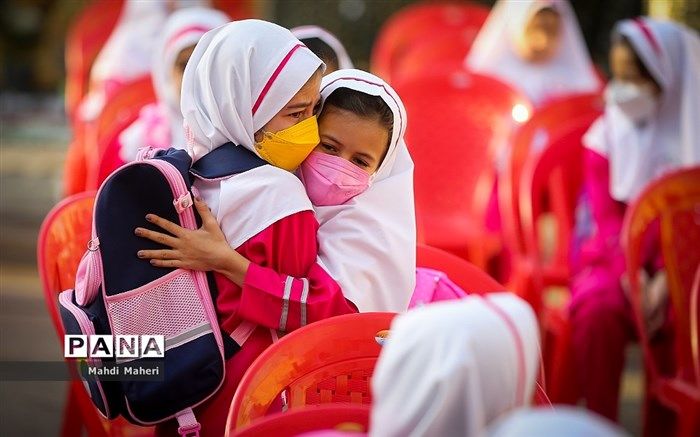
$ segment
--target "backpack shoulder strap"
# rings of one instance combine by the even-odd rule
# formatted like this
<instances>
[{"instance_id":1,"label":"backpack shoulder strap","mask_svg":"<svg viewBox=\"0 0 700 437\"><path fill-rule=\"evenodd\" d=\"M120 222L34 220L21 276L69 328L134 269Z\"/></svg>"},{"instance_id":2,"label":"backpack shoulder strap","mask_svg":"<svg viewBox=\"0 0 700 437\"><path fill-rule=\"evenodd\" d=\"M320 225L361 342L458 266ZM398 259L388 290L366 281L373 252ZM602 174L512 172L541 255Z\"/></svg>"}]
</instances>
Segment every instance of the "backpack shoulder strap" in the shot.
<instances>
[{"instance_id":1,"label":"backpack shoulder strap","mask_svg":"<svg viewBox=\"0 0 700 437\"><path fill-rule=\"evenodd\" d=\"M217 179L245 172L266 164L268 163L248 149L242 146L238 146L229 142L208 153L193 164L190 171L194 176L204 179Z\"/></svg>"}]
</instances>

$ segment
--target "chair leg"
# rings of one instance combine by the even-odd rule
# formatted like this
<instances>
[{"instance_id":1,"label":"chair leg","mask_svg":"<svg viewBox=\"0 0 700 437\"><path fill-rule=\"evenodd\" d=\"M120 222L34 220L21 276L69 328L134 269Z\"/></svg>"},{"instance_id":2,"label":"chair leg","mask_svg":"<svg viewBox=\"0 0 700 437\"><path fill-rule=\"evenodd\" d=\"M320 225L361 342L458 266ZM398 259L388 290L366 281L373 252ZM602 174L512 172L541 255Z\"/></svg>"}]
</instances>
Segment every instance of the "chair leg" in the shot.
<instances>
[{"instance_id":1,"label":"chair leg","mask_svg":"<svg viewBox=\"0 0 700 437\"><path fill-rule=\"evenodd\" d=\"M77 401L76 409L80 411L81 418L83 419L83 424L87 431L88 437L108 437L108 433L105 429L105 425L104 421L90 399L81 381L72 381L72 385Z\"/></svg>"},{"instance_id":2,"label":"chair leg","mask_svg":"<svg viewBox=\"0 0 700 437\"><path fill-rule=\"evenodd\" d=\"M552 332L547 328L547 344L544 346L550 350L546 355L550 360L547 365L550 377L548 389L551 402L561 404L575 404L579 398L578 385L576 381L577 376L575 372L575 361L571 344L569 324L564 322L561 326L557 327L557 332Z\"/></svg>"},{"instance_id":3,"label":"chair leg","mask_svg":"<svg viewBox=\"0 0 700 437\"><path fill-rule=\"evenodd\" d=\"M670 436L680 436L678 425L678 416L671 410L662 404L656 399L648 395L645 398L643 409L643 422L644 426L643 433L643 437Z\"/></svg>"},{"instance_id":4,"label":"chair leg","mask_svg":"<svg viewBox=\"0 0 700 437\"><path fill-rule=\"evenodd\" d=\"M73 437L81 435L82 428L82 415L79 406L74 384L69 382L64 409L60 436L65 437Z\"/></svg>"}]
</instances>

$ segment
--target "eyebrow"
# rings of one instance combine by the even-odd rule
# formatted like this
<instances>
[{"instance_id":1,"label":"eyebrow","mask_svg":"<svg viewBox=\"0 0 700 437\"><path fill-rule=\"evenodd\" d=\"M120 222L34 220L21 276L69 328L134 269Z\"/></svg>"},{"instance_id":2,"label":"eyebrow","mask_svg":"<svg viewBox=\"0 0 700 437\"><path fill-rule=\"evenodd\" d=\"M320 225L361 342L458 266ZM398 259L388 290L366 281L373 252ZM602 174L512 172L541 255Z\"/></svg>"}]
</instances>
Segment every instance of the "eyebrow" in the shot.
<instances>
[{"instance_id":1,"label":"eyebrow","mask_svg":"<svg viewBox=\"0 0 700 437\"><path fill-rule=\"evenodd\" d=\"M338 145L343 145L343 143L339 141L335 138L332 136L328 134L321 134L321 136L326 138L330 140L335 143L340 144Z\"/></svg>"},{"instance_id":2,"label":"eyebrow","mask_svg":"<svg viewBox=\"0 0 700 437\"><path fill-rule=\"evenodd\" d=\"M356 152L356 154L367 159L371 161L375 161L377 160L375 157L368 154L364 152ZM330 140L335 143L340 144L338 145L344 146L342 142L338 141L337 139L330 135L326 134L321 134L321 136Z\"/></svg>"},{"instance_id":3,"label":"eyebrow","mask_svg":"<svg viewBox=\"0 0 700 437\"><path fill-rule=\"evenodd\" d=\"M376 161L376 159L375 157L363 152L357 152L357 155L361 156L369 160L370 161Z\"/></svg>"},{"instance_id":4,"label":"eyebrow","mask_svg":"<svg viewBox=\"0 0 700 437\"><path fill-rule=\"evenodd\" d=\"M286 109L301 109L307 107L313 103L310 101L306 101L308 102L301 102L296 104L290 105L287 106Z\"/></svg>"},{"instance_id":5,"label":"eyebrow","mask_svg":"<svg viewBox=\"0 0 700 437\"><path fill-rule=\"evenodd\" d=\"M312 101L306 101L297 103L289 105L284 109L292 110L290 109L301 109L305 108L309 106L314 102ZM317 104L320 104L320 95L319 93Z\"/></svg>"}]
</instances>

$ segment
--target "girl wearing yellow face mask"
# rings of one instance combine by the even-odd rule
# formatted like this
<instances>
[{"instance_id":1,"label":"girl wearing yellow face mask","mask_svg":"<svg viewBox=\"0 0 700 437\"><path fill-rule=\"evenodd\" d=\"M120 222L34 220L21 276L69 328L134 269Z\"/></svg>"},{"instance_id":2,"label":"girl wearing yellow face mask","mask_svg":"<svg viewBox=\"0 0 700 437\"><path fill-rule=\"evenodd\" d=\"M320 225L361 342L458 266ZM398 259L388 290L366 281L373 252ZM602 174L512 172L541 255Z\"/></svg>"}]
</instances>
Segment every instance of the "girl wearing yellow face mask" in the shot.
<instances>
[{"instance_id":1,"label":"girl wearing yellow face mask","mask_svg":"<svg viewBox=\"0 0 700 437\"><path fill-rule=\"evenodd\" d=\"M302 181L320 224L318 231L319 258L323 266L341 286L344 295L361 311L404 311L408 306L415 286L416 264L415 257L416 235L413 189L413 163L403 138L406 128L406 111L399 97L391 87L378 77L363 71L348 69L332 73L324 78L322 87L323 109L319 117L320 143L301 165L297 173ZM177 265L198 270L212 270L225 263L231 270L226 273L235 277L248 262L242 254L229 248L217 227L199 235L172 226L182 237L171 241L177 249ZM167 266L171 261L156 251L150 256L156 264ZM210 216L204 204L197 202L203 217ZM223 250L211 250L219 246Z\"/></svg>"},{"instance_id":2,"label":"girl wearing yellow face mask","mask_svg":"<svg viewBox=\"0 0 700 437\"><path fill-rule=\"evenodd\" d=\"M317 263L317 223L311 204L299 179L290 171L297 167L319 142L315 113L320 99L319 92L323 63L285 29L260 20L243 20L209 31L198 43L184 73L181 103L189 152L195 162L226 143L244 147L269 163L229 177L214 179L198 179L193 183L214 214L203 214L203 227L185 237L181 230L153 215L147 218L177 238L139 228L136 233L147 238L155 238L174 249L158 251L161 266L180 266L181 252L172 241L188 243L190 239L226 239L228 245L214 245L199 258L201 265L214 271L218 290L215 303L221 330L236 342L227 346L235 353L227 362L225 383L214 397L194 411L202 424L202 435L223 436L229 404L242 375L256 357L282 332L288 332L319 319L356 310L344 297L338 284ZM174 423L159 430L165 435L173 435ZM157 254L141 250L137 255L147 260ZM230 257L231 248L243 257ZM198 209L206 208L202 202L197 202Z\"/></svg>"}]
</instances>

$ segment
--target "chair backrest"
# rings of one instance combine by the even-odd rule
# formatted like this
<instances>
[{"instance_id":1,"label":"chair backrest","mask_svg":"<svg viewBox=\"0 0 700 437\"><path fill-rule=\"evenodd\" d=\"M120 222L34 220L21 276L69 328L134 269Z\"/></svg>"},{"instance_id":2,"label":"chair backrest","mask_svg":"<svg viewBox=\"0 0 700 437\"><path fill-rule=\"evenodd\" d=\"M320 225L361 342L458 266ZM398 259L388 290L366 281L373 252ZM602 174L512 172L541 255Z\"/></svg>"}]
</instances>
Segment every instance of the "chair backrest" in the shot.
<instances>
[{"instance_id":1,"label":"chair backrest","mask_svg":"<svg viewBox=\"0 0 700 437\"><path fill-rule=\"evenodd\" d=\"M691 331L690 333L692 357L692 361L694 364L695 381L700 381L700 263L697 268L693 286L690 298L690 327Z\"/></svg>"},{"instance_id":2,"label":"chair backrest","mask_svg":"<svg viewBox=\"0 0 700 437\"><path fill-rule=\"evenodd\" d=\"M391 74L391 83L399 83L411 78L431 73L436 67L442 69L457 69L462 67L476 35L478 29L470 28L448 27L438 32L424 37L407 48L402 56L394 61Z\"/></svg>"},{"instance_id":3,"label":"chair backrest","mask_svg":"<svg viewBox=\"0 0 700 437\"><path fill-rule=\"evenodd\" d=\"M62 326L58 312L57 301L57 294L62 291L74 287L76 271L79 263L87 248L87 244L91 237L92 217L95 196L95 192L84 192L64 199L59 203L48 213L41 226L37 246L37 260L39 273L42 283L45 301L57 333L62 336Z\"/></svg>"},{"instance_id":4,"label":"chair backrest","mask_svg":"<svg viewBox=\"0 0 700 437\"><path fill-rule=\"evenodd\" d=\"M89 4L81 11L68 31L66 42L65 57L67 74L66 78L65 105L69 119L73 119L78 106L88 89L90 72L93 63L101 49L109 37L116 24L121 12L123 0L97 0Z\"/></svg>"},{"instance_id":5,"label":"chair backrest","mask_svg":"<svg viewBox=\"0 0 700 437\"><path fill-rule=\"evenodd\" d=\"M371 57L371 67L373 72L393 84L393 75L396 62L406 54L408 50L427 37L456 29L463 30L467 38L473 40L488 16L490 10L482 5L470 3L456 3L428 4L424 3L406 7L395 14L382 26L372 50Z\"/></svg>"},{"instance_id":6,"label":"chair backrest","mask_svg":"<svg viewBox=\"0 0 700 437\"><path fill-rule=\"evenodd\" d=\"M586 94L567 97L550 103L536 110L531 118L520 127L514 135L509 158L499 173L498 192L499 209L501 220L501 228L508 247L512 254L516 256L525 252L525 245L523 233L521 228L519 206L521 177L523 168L528 159L548 147L551 142L555 141L569 130L580 131L587 128L603 111L603 102L599 94ZM580 138L571 138L580 143Z\"/></svg>"},{"instance_id":7,"label":"chair backrest","mask_svg":"<svg viewBox=\"0 0 700 437\"><path fill-rule=\"evenodd\" d=\"M290 333L271 346L260 355L245 373L233 399L229 413L228 423L237 429L266 414L273 401L285 390L288 394L288 408L294 408L305 405L337 403L369 404L371 400L369 382L378 358L381 347L376 338L381 331L388 330L395 313L358 313L329 318L309 325Z\"/></svg>"},{"instance_id":8,"label":"chair backrest","mask_svg":"<svg viewBox=\"0 0 700 437\"><path fill-rule=\"evenodd\" d=\"M94 137L97 153L97 159L90 174L91 181L88 181L88 189L97 189L107 176L124 163L119 156L120 143L118 139L119 135L137 119L143 106L157 101L150 76L146 76L125 85L107 102L97 121L94 132Z\"/></svg>"},{"instance_id":9,"label":"chair backrest","mask_svg":"<svg viewBox=\"0 0 700 437\"><path fill-rule=\"evenodd\" d=\"M329 430L366 433L369 427L370 407L365 405L332 404L334 405L325 405L309 406L282 413L278 413L267 417L261 418L241 430L227 425L226 437L256 437L260 436L293 437L304 433L316 431Z\"/></svg>"},{"instance_id":10,"label":"chair backrest","mask_svg":"<svg viewBox=\"0 0 700 437\"><path fill-rule=\"evenodd\" d=\"M538 291L544 286L542 273L546 270L557 273L552 280L558 285L567 285L569 268L568 259L569 247L575 221L575 210L582 186L583 174L582 160L583 152L581 138L595 118L594 114L587 119L574 120L557 131L545 149L530 156L523 166L520 182L519 213L520 227L525 245L525 252L534 265L534 278L536 286L532 291L538 292L536 296L524 296L537 310L541 297ZM547 211L555 218L556 234L554 252L548 257L541 242L539 221Z\"/></svg>"},{"instance_id":11,"label":"chair backrest","mask_svg":"<svg viewBox=\"0 0 700 437\"><path fill-rule=\"evenodd\" d=\"M224 12L233 20L237 20L249 18L256 18L256 2L253 0L238 0L234 1L228 0L212 0L211 6Z\"/></svg>"},{"instance_id":12,"label":"chair backrest","mask_svg":"<svg viewBox=\"0 0 700 437\"><path fill-rule=\"evenodd\" d=\"M627 272L637 272L643 264L642 249L648 229L658 223L660 230L660 245L666 271L671 303L674 311L675 364L679 375L694 385L700 385L700 380L695 379L696 365L694 361L693 341L697 349L697 338L691 340L691 313L697 318L697 307L691 308L691 299L694 280L700 264L700 230L700 167L693 167L670 173L651 183L637 199L628 207L623 224L622 241L626 257ZM658 369L652 355L643 315L641 291L638 275L630 274L631 297L638 327L638 333L642 344L647 372L651 378L658 376Z\"/></svg>"},{"instance_id":13,"label":"chair backrest","mask_svg":"<svg viewBox=\"0 0 700 437\"><path fill-rule=\"evenodd\" d=\"M440 249L425 245L419 244L417 247L417 267L423 267L441 271L447 275L454 283L467 292L480 294L492 292L497 292L505 290L505 287L499 283L485 272L469 262L457 256Z\"/></svg>"},{"instance_id":14,"label":"chair backrest","mask_svg":"<svg viewBox=\"0 0 700 437\"><path fill-rule=\"evenodd\" d=\"M459 69L416 77L395 86L406 107L409 121L405 138L415 164L414 183L419 241L451 251L450 246L464 245L460 238L466 230L474 230L483 225L484 217L493 188L495 174L494 155L507 144L522 115L525 119L531 111L531 105L518 91L495 79Z\"/></svg>"}]
</instances>

